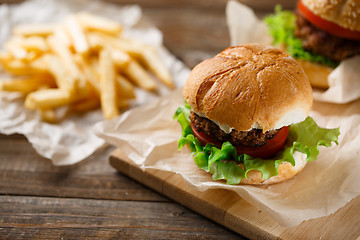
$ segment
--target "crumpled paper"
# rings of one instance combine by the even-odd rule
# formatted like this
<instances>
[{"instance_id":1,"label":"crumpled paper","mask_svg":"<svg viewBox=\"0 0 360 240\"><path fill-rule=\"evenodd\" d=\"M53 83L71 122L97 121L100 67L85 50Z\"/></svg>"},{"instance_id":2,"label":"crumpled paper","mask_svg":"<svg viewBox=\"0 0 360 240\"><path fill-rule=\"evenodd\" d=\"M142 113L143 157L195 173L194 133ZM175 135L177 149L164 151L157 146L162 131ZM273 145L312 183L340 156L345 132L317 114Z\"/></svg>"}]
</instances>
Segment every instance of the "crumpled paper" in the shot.
<instances>
[{"instance_id":1,"label":"crumpled paper","mask_svg":"<svg viewBox=\"0 0 360 240\"><path fill-rule=\"evenodd\" d=\"M81 115L71 115L59 124L51 124L42 122L36 112L24 108L24 98L16 93L0 92L0 134L12 134L17 133L25 135L29 141L40 155L50 159L54 165L65 165L74 164L86 158L104 145L104 140L96 136L92 130L92 126L96 123L103 120L103 116L100 110ZM130 37L144 41L156 47L159 54L171 71L176 86L182 86L189 72L187 68L162 46L162 35L160 31L146 23L142 16L141 8L137 5L121 6L101 1L95 1L79 0L75 1L69 0L58 1L54 0L29 0L19 4L0 4L0 44L2 47L10 36L12 28L18 24L56 23L61 21L67 14L86 11L120 22L124 27L124 35ZM136 93L137 99L131 103L132 107L157 99L159 95L167 94L170 90L164 86L160 86L158 95L137 89ZM0 67L0 78L8 78Z\"/></svg>"},{"instance_id":2,"label":"crumpled paper","mask_svg":"<svg viewBox=\"0 0 360 240\"><path fill-rule=\"evenodd\" d=\"M185 103L180 89L171 94L146 105L130 110L120 118L96 124L94 128L96 133L106 141L116 146L144 171L149 168L180 174L189 185L200 191L204 191L208 189L227 189L233 191L256 207L266 212L283 227L293 227L306 220L325 216L335 212L360 194L360 174L360 154L358 144L360 140L360 99L345 104L348 89L343 85L344 92L341 96L330 87L327 94L330 99L338 97L343 104L337 104L315 101L310 114L321 127L330 128L340 127L341 134L339 138L339 144L328 148L320 147L320 153L317 160L308 164L301 173L292 179L278 184L266 186L227 185L222 181L212 181L211 175L202 170L197 168L188 149L184 148L179 152L177 141L181 134L181 126L172 118L177 107ZM230 2L226 11L237 12L244 10L248 13L235 15L239 21L229 23L231 38L237 41L249 42L248 37L255 38L260 37L259 33L254 33L254 29L266 29L262 22L253 20L255 16L250 9L235 2ZM239 25L242 25L243 21L249 26L240 33L233 30ZM272 39L265 37L260 39L263 44L269 44ZM338 74L344 74L344 70L339 66ZM236 38L233 34L238 34Z\"/></svg>"},{"instance_id":3,"label":"crumpled paper","mask_svg":"<svg viewBox=\"0 0 360 240\"><path fill-rule=\"evenodd\" d=\"M337 103L341 104L350 102L359 98L360 98L360 56L355 56L355 57L342 61L339 66L332 71L328 77L329 88L326 90L313 89L313 98L318 101ZM226 12L227 22L229 30L231 42L231 45L238 45L248 43L260 43L268 45L271 45L272 41L272 37L268 34L266 24L256 16L252 9L236 1L232 0L227 3Z\"/></svg>"},{"instance_id":4,"label":"crumpled paper","mask_svg":"<svg viewBox=\"0 0 360 240\"><path fill-rule=\"evenodd\" d=\"M331 214L360 194L360 155L358 143L360 142L360 99L348 104L336 105L328 103L314 102L313 110L310 114L320 127L333 128L341 126L338 146L334 145L328 148L320 147L320 153L317 160L307 164L302 172L291 180L282 183L266 186L227 185L222 181L212 181L211 175L202 170L197 168L188 149L184 148L179 152L177 142L181 134L181 127L173 117L176 109L185 103L180 88L173 93L149 104L128 111L118 119L102 122L95 125L95 132L106 141L116 146L143 170L151 168L180 174L189 184L198 190L203 191L210 189L227 189L233 191L258 208L265 211L283 227L293 227L306 220Z\"/></svg>"}]
</instances>

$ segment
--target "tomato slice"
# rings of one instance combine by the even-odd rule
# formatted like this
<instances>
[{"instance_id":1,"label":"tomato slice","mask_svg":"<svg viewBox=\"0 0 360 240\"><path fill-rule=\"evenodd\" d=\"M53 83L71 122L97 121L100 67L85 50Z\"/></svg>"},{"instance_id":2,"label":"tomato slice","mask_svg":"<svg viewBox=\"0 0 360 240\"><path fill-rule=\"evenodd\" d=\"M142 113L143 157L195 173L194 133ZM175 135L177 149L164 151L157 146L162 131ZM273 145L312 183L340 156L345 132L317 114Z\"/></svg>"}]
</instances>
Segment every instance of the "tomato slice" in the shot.
<instances>
[{"instance_id":1,"label":"tomato slice","mask_svg":"<svg viewBox=\"0 0 360 240\"><path fill-rule=\"evenodd\" d=\"M266 144L260 147L252 147L241 145L235 147L239 155L244 153L253 157L257 157L266 159L271 157L280 150L283 146L287 138L288 134L288 126L286 126L281 129L278 132L272 139L266 141ZM203 132L198 132L192 124L191 125L194 136L198 139L200 143L204 146L208 143L212 143L221 149L222 143L212 138Z\"/></svg>"},{"instance_id":2,"label":"tomato slice","mask_svg":"<svg viewBox=\"0 0 360 240\"><path fill-rule=\"evenodd\" d=\"M335 23L326 20L316 15L299 0L297 3L297 8L302 15L309 21L314 25L320 29L333 35L338 37L350 39L355 40L360 40L360 31L355 31L348 29L342 27Z\"/></svg>"}]
</instances>

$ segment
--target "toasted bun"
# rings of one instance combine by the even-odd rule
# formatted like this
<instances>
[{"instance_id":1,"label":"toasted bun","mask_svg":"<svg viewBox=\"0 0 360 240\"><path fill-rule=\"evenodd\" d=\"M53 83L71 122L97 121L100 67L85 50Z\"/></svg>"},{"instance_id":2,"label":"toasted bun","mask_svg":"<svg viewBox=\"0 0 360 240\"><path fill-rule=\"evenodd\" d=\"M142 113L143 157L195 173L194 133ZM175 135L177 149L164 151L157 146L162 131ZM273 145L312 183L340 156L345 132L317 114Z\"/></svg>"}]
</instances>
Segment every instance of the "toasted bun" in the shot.
<instances>
[{"instance_id":1,"label":"toasted bun","mask_svg":"<svg viewBox=\"0 0 360 240\"><path fill-rule=\"evenodd\" d=\"M320 64L308 61L297 60L303 68L310 82L313 87L322 88L327 88L329 87L328 80L328 76L334 69L330 67Z\"/></svg>"},{"instance_id":2,"label":"toasted bun","mask_svg":"<svg viewBox=\"0 0 360 240\"><path fill-rule=\"evenodd\" d=\"M357 31L360 31L360 0L301 0L304 5L308 8L315 14L328 21L335 23L344 28Z\"/></svg>"},{"instance_id":3,"label":"toasted bun","mask_svg":"<svg viewBox=\"0 0 360 240\"><path fill-rule=\"evenodd\" d=\"M306 154L301 153L295 151L293 155L295 160L295 166L293 166L288 162L282 162L279 167L278 170L278 175L272 177L268 179L261 179L261 172L260 172L256 170L252 170L247 173L247 179L245 179L245 178L241 180L240 184L244 184L261 185L278 183L292 178L296 175L302 171L306 164Z\"/></svg>"},{"instance_id":4,"label":"toasted bun","mask_svg":"<svg viewBox=\"0 0 360 240\"><path fill-rule=\"evenodd\" d=\"M278 49L257 44L247 44L226 49L215 57L202 62L193 69L185 84L183 93L188 103L195 112L219 124L223 124L240 131L245 131L255 127L265 131L278 128L302 121L307 117L312 105L312 91L310 83L301 66L292 58L282 51Z\"/></svg>"}]
</instances>

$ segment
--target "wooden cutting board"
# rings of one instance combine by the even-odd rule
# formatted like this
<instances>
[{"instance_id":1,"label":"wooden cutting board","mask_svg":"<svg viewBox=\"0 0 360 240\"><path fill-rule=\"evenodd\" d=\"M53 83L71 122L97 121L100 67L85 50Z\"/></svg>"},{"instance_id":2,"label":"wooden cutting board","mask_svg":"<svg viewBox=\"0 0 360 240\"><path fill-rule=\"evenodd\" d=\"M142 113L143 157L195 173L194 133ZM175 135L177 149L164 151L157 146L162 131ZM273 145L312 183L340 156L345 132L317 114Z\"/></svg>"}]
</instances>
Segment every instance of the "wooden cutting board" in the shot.
<instances>
[{"instance_id":1,"label":"wooden cutting board","mask_svg":"<svg viewBox=\"0 0 360 240\"><path fill-rule=\"evenodd\" d=\"M355 239L360 240L360 196L354 199L344 207L333 214L325 217L310 220L302 223L296 227L292 228L285 228L280 226L265 213L254 207L235 193L227 190L210 190L203 192L196 191L185 183L181 176L175 173L151 169L143 171L123 154L120 150L115 150L110 157L110 164L120 172L164 195L202 215L240 234L251 239Z\"/></svg>"}]
</instances>

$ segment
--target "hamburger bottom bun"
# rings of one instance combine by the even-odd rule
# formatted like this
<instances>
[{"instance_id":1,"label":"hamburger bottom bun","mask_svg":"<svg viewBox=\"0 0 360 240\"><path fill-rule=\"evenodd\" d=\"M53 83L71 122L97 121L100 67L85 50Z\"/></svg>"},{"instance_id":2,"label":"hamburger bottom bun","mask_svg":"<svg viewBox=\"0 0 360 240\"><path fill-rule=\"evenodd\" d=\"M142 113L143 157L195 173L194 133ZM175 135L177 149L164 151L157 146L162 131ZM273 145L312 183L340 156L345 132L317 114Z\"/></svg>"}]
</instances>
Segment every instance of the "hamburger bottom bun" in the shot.
<instances>
[{"instance_id":1,"label":"hamburger bottom bun","mask_svg":"<svg viewBox=\"0 0 360 240\"><path fill-rule=\"evenodd\" d=\"M241 184L260 185L273 184L285 181L292 178L302 171L305 166L307 162L305 161L306 157L306 154L305 154L295 151L293 155L293 156L295 160L295 166L293 166L288 162L282 162L279 167L278 170L278 175L272 177L268 179L261 179L261 172L260 172L256 170L252 170L247 173L247 179L243 178L240 183Z\"/></svg>"},{"instance_id":2,"label":"hamburger bottom bun","mask_svg":"<svg viewBox=\"0 0 360 240\"><path fill-rule=\"evenodd\" d=\"M297 60L297 61L303 68L305 72L308 77L310 82L313 87L322 88L327 88L329 87L328 80L328 76L334 69L330 67L308 61Z\"/></svg>"}]
</instances>

